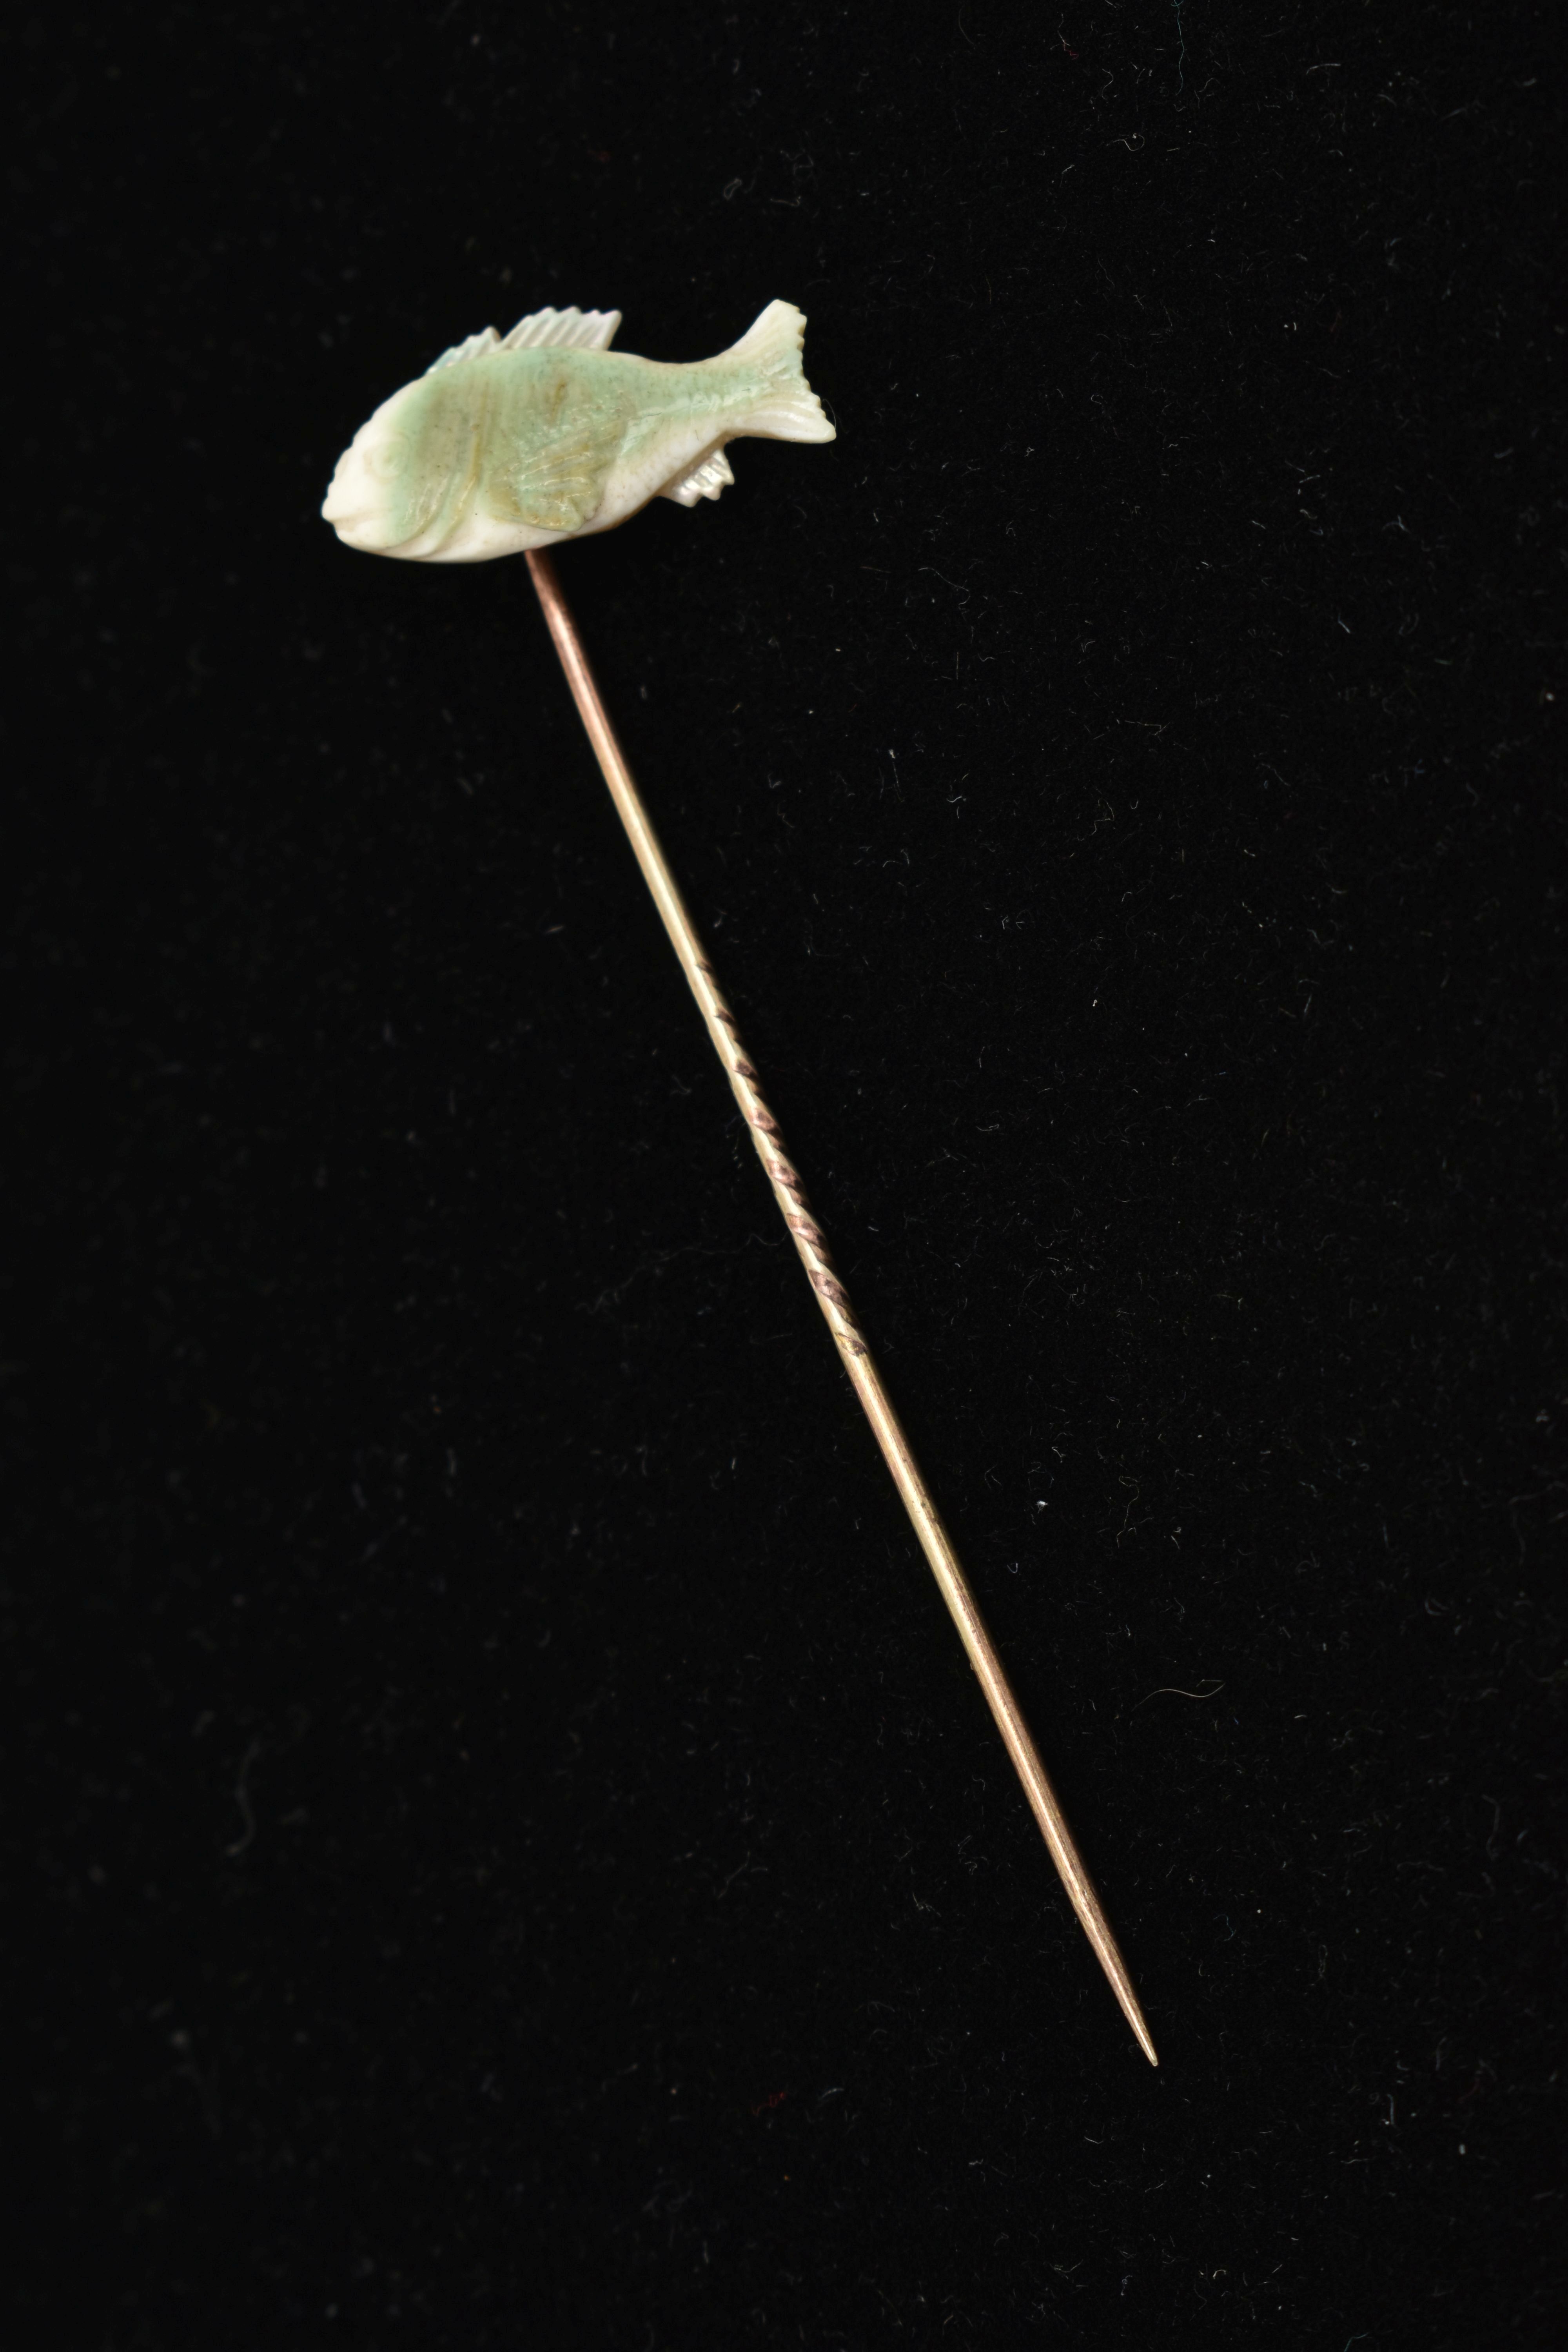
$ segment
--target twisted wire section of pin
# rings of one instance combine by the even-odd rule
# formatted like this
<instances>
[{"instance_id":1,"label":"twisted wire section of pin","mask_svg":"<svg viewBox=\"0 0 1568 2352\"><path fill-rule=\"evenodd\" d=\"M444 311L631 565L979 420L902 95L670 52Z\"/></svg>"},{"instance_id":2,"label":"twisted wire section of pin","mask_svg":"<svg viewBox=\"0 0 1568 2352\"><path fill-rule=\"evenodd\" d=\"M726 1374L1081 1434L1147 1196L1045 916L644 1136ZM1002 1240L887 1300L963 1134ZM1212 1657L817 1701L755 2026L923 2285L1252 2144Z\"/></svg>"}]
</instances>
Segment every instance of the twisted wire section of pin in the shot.
<instances>
[{"instance_id":1,"label":"twisted wire section of pin","mask_svg":"<svg viewBox=\"0 0 1568 2352\"><path fill-rule=\"evenodd\" d=\"M840 1352L852 1362L869 1354L852 1305L805 1193L803 1181L790 1160L776 1118L762 1095L756 1073L740 1039L737 1024L710 964L699 956L694 968L700 976L699 1003L783 1216Z\"/></svg>"}]
</instances>

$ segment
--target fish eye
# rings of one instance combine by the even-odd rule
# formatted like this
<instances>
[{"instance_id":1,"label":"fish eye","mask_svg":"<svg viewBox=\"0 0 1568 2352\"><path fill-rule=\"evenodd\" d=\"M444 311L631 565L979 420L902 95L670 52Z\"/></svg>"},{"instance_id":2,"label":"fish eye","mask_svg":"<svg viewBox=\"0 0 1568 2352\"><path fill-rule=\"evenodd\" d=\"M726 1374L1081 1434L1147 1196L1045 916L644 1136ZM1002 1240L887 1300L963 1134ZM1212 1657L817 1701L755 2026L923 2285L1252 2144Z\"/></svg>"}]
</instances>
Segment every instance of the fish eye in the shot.
<instances>
[{"instance_id":1,"label":"fish eye","mask_svg":"<svg viewBox=\"0 0 1568 2352\"><path fill-rule=\"evenodd\" d=\"M383 483L390 481L401 467L406 450L405 436L395 435L378 442L364 453L364 464L373 479Z\"/></svg>"}]
</instances>

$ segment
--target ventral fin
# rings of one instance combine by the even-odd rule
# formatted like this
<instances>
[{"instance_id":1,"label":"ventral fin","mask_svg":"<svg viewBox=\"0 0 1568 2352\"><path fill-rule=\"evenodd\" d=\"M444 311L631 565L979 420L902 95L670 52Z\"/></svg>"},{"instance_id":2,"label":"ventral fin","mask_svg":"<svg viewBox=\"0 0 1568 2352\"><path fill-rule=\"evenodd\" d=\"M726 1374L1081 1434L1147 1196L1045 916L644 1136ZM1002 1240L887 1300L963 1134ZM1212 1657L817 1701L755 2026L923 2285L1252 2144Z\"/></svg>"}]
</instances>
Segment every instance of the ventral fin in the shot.
<instances>
[{"instance_id":1,"label":"ventral fin","mask_svg":"<svg viewBox=\"0 0 1568 2352\"><path fill-rule=\"evenodd\" d=\"M552 346L600 351L609 346L621 321L621 312L583 311L574 306L563 310L546 309L523 318L501 341L500 348L510 351Z\"/></svg>"},{"instance_id":2,"label":"ventral fin","mask_svg":"<svg viewBox=\"0 0 1568 2352\"><path fill-rule=\"evenodd\" d=\"M679 481L665 488L659 494L689 509L700 499L717 499L726 487L732 485L734 478L723 451L720 448Z\"/></svg>"}]
</instances>

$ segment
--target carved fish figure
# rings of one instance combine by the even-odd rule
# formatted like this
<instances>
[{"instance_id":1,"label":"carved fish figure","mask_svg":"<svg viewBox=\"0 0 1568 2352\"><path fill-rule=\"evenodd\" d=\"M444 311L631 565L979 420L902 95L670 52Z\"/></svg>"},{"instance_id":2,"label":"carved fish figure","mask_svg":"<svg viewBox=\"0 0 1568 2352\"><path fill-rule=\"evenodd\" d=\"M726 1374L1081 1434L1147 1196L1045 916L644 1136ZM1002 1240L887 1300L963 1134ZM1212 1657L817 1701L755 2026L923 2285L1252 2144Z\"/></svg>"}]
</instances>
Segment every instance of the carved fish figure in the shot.
<instances>
[{"instance_id":1,"label":"carved fish figure","mask_svg":"<svg viewBox=\"0 0 1568 2352\"><path fill-rule=\"evenodd\" d=\"M426 373L386 400L357 434L337 466L321 513L348 545L399 558L443 562L478 562L616 527L658 494L686 506L718 496L733 478L723 451L729 440L747 436L825 443L837 437L802 370L805 317L794 305L774 300L730 351L694 364L666 364L608 350L621 314L546 310L525 318L503 339L490 327L442 354Z\"/></svg>"}]
</instances>

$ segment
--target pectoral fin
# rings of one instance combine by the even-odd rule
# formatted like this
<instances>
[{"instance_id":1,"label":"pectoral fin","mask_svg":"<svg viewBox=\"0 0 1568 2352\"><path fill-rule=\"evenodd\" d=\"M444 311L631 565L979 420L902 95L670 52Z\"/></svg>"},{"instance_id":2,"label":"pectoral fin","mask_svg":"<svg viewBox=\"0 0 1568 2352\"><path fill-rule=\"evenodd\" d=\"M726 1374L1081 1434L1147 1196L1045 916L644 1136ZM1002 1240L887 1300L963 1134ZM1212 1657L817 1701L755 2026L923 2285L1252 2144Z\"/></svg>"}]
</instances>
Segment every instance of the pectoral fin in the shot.
<instances>
[{"instance_id":1,"label":"pectoral fin","mask_svg":"<svg viewBox=\"0 0 1568 2352\"><path fill-rule=\"evenodd\" d=\"M500 460L488 485L488 504L496 518L553 531L574 532L592 518L602 503L606 478L618 446L618 435L607 437L584 432L563 435L517 461Z\"/></svg>"}]
</instances>

